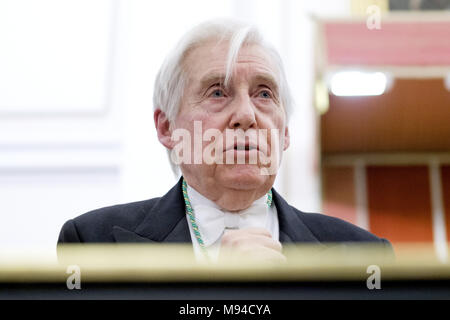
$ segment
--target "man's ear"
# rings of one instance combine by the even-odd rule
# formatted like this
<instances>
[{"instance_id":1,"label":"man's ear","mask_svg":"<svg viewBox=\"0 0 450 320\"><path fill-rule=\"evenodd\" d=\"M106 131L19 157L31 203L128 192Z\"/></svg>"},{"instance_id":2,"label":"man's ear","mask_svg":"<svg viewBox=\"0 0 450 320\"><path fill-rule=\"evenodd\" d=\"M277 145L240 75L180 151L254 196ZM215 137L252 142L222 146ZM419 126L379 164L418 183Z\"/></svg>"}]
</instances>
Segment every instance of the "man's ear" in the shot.
<instances>
[{"instance_id":1,"label":"man's ear","mask_svg":"<svg viewBox=\"0 0 450 320\"><path fill-rule=\"evenodd\" d=\"M170 127L170 123L165 113L159 109L154 110L154 120L158 138L161 144L163 144L166 148L171 149L173 149L174 145L172 140L171 137L172 133Z\"/></svg>"},{"instance_id":2,"label":"man's ear","mask_svg":"<svg viewBox=\"0 0 450 320\"><path fill-rule=\"evenodd\" d=\"M284 134L284 146L283 151L284 151L289 147L290 143L290 138L288 126L286 126Z\"/></svg>"}]
</instances>

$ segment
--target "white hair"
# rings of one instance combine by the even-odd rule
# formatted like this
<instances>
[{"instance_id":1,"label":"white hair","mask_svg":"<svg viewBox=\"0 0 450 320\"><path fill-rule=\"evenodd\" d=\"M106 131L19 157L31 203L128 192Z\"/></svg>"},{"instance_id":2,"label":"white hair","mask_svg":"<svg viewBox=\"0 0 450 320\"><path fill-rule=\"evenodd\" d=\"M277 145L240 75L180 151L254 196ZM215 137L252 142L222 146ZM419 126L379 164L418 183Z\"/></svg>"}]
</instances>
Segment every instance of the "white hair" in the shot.
<instances>
[{"instance_id":1,"label":"white hair","mask_svg":"<svg viewBox=\"0 0 450 320\"><path fill-rule=\"evenodd\" d=\"M193 28L184 35L173 50L169 54L164 61L156 77L154 87L153 102L154 110L159 109L165 113L171 125L178 114L184 92L187 76L183 67L183 63L189 52L195 48L207 42L215 40L219 43L223 41L229 41L229 46L226 68L225 85L229 84L238 55L239 51L244 44L255 44L260 46L266 50L270 55L278 70L279 82L280 100L285 112L287 121L289 120L292 109L293 101L287 81L280 55L270 44L265 41L257 28L236 20L211 20L203 23ZM178 167L171 162L172 168L175 174L178 175ZM170 150L168 150L169 154L170 160Z\"/></svg>"}]
</instances>

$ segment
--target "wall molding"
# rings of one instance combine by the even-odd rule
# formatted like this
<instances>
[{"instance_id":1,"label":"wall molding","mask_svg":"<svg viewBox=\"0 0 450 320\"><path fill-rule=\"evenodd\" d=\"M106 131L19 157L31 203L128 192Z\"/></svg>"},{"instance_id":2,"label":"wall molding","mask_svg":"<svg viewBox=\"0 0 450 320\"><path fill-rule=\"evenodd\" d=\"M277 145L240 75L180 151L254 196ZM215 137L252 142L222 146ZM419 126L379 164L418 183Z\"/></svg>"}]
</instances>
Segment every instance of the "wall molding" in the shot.
<instances>
[{"instance_id":1,"label":"wall molding","mask_svg":"<svg viewBox=\"0 0 450 320\"><path fill-rule=\"evenodd\" d=\"M363 160L366 166L369 165L386 165L393 166L397 165L401 166L416 165L421 165L428 166L431 161L436 161L441 165L445 165L450 164L450 152L440 152L435 153L349 153L341 154L331 153L323 154L322 159L322 165L327 166L355 166L359 161Z\"/></svg>"}]
</instances>

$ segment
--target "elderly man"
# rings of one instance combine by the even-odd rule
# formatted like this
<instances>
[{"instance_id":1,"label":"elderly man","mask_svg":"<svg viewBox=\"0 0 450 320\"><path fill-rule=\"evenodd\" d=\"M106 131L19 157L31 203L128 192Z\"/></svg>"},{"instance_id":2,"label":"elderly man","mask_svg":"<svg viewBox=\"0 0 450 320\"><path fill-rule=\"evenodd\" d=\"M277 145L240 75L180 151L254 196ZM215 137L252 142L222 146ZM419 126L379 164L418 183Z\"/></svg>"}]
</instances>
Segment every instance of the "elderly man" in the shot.
<instances>
[{"instance_id":1,"label":"elderly man","mask_svg":"<svg viewBox=\"0 0 450 320\"><path fill-rule=\"evenodd\" d=\"M288 148L290 140L288 122L292 101L280 58L276 51L266 43L256 29L231 21L219 22L206 22L187 33L163 64L155 82L154 99L154 120L159 141L166 147L175 169L181 169L182 176L177 184L163 197L95 210L64 223L58 243L79 242L181 242L192 243L196 256L217 260L223 248L228 248L233 252L268 260L283 261L282 243L301 243L372 242L390 248L389 242L344 221L323 215L302 212L292 207L272 188L283 151Z\"/></svg>"}]
</instances>

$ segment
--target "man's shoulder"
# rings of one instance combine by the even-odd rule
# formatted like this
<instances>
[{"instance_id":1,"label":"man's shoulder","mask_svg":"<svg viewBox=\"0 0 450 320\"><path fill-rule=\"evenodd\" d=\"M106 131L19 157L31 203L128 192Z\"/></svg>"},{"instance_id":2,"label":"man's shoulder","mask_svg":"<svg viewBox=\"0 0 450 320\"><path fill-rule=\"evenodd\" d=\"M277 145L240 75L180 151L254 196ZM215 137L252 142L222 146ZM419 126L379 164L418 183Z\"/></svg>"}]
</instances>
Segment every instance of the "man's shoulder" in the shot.
<instances>
[{"instance_id":1,"label":"man's shoulder","mask_svg":"<svg viewBox=\"0 0 450 320\"><path fill-rule=\"evenodd\" d=\"M75 222L82 224L88 224L93 222L100 223L105 221L122 226L132 228L134 224L139 223L143 218L146 212L150 211L154 205L160 198L159 197L150 199L120 204L104 207L87 212L73 219Z\"/></svg>"},{"instance_id":2,"label":"man's shoulder","mask_svg":"<svg viewBox=\"0 0 450 320\"><path fill-rule=\"evenodd\" d=\"M142 222L146 215L153 207L160 198L154 198L150 199L104 207L90 211L67 221L63 226L61 230L58 242L109 242L113 241L111 233L113 227L116 226L129 230L133 230Z\"/></svg>"},{"instance_id":3,"label":"man's shoulder","mask_svg":"<svg viewBox=\"0 0 450 320\"><path fill-rule=\"evenodd\" d=\"M320 242L386 242L386 240L381 238L366 230L342 219L324 214L316 213L304 212L292 207L295 213L300 217L302 221Z\"/></svg>"}]
</instances>

